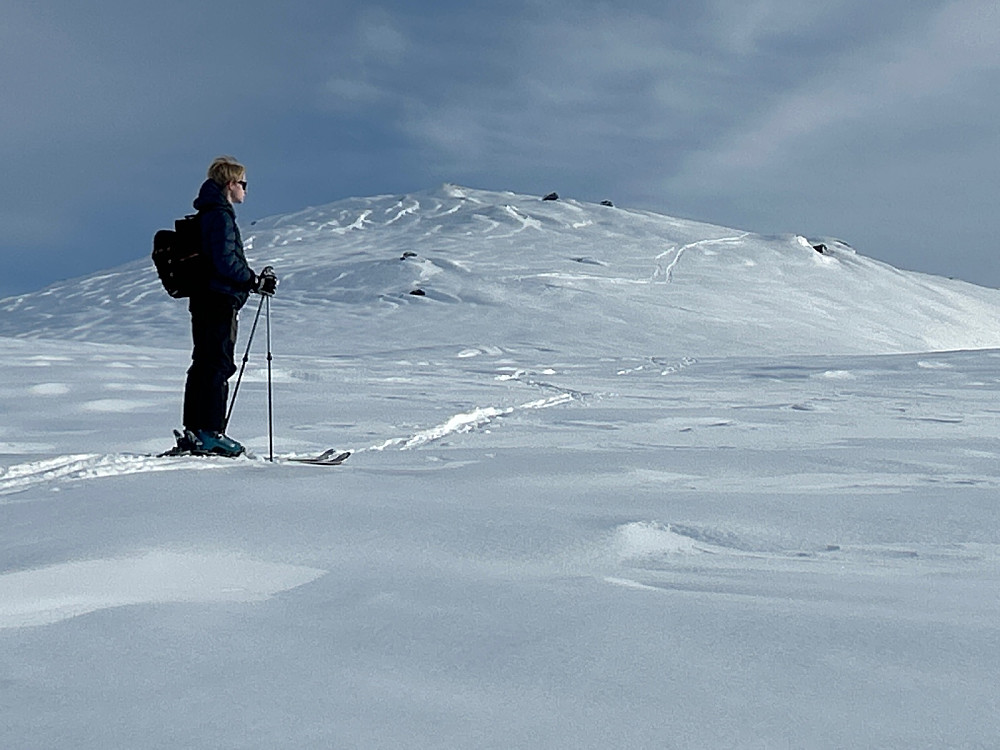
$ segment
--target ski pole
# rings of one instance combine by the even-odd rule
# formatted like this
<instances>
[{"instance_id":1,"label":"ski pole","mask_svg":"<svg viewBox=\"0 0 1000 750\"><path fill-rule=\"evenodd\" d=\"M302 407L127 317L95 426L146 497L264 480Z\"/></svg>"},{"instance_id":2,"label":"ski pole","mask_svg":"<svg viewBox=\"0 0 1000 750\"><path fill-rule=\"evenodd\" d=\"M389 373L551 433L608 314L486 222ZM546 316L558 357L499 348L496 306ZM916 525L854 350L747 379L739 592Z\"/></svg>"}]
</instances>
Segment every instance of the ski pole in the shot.
<instances>
[{"instance_id":1,"label":"ski pole","mask_svg":"<svg viewBox=\"0 0 1000 750\"><path fill-rule=\"evenodd\" d=\"M241 382L248 360L249 353L255 332L261 313L264 301L264 297L262 296L248 340L245 353L243 357L242 363L223 425L223 433L227 429L232 413Z\"/></svg>"},{"instance_id":2,"label":"ski pole","mask_svg":"<svg viewBox=\"0 0 1000 750\"><path fill-rule=\"evenodd\" d=\"M266 332L267 354L267 373L268 395L268 420L269 442L269 461L273 462L274 458L273 445L273 410L272 387L272 364L270 314L270 295L266 295Z\"/></svg>"}]
</instances>

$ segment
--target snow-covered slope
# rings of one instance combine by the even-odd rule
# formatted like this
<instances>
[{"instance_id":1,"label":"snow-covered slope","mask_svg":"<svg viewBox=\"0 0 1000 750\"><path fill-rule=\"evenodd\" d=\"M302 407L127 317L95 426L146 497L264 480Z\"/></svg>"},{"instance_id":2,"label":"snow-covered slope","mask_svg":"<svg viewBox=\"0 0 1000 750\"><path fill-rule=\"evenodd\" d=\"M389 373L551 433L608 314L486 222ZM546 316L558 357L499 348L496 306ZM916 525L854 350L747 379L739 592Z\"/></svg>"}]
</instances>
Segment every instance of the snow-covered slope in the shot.
<instances>
[{"instance_id":1,"label":"snow-covered slope","mask_svg":"<svg viewBox=\"0 0 1000 750\"><path fill-rule=\"evenodd\" d=\"M528 346L640 355L709 356L758 354L884 353L1000 347L1000 293L966 283L899 270L860 255L843 242L822 237L766 236L645 212L568 200L544 201L536 197L447 186L414 195L358 198L254 222L242 221L252 264L274 264L282 280L272 311L282 349L325 353L451 345L506 348ZM145 255L140 261L0 302L0 336L66 338L99 342L148 341L183 346L187 336L186 305L165 296Z\"/></svg>"},{"instance_id":2,"label":"snow-covered slope","mask_svg":"<svg viewBox=\"0 0 1000 750\"><path fill-rule=\"evenodd\" d=\"M337 469L252 459L158 457L178 425L189 350L185 305L162 292L147 260L0 304L0 748L497 748L604 750L608 748L976 748L996 746L1000 551L999 350L926 352L996 344L997 291L891 269L831 240L770 238L615 208L447 187L428 194L355 200L244 225L257 266L273 262L284 279L273 305L274 361L255 342L229 431L259 455L284 455L347 447L355 453Z\"/></svg>"}]
</instances>

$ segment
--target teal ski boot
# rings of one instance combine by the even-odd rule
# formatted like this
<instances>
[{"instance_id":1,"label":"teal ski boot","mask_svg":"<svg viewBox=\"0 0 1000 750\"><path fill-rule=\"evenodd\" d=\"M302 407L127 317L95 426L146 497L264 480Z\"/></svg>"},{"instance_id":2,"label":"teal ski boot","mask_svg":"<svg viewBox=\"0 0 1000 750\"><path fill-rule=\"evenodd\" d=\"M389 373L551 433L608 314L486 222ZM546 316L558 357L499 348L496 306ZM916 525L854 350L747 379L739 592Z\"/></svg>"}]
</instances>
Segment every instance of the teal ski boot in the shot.
<instances>
[{"instance_id":1,"label":"teal ski boot","mask_svg":"<svg viewBox=\"0 0 1000 750\"><path fill-rule=\"evenodd\" d=\"M220 432L212 430L185 430L184 437L189 445L192 453L208 455L218 455L228 457L236 457L245 453L245 447L237 441Z\"/></svg>"}]
</instances>

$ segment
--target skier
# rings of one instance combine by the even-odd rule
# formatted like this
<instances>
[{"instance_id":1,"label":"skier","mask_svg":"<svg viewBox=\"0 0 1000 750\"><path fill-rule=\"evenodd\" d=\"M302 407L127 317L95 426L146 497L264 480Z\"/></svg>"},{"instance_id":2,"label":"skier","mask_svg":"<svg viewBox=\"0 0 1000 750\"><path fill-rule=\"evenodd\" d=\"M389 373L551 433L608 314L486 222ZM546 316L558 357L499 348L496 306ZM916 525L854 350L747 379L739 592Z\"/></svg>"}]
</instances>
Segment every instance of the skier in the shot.
<instances>
[{"instance_id":1,"label":"skier","mask_svg":"<svg viewBox=\"0 0 1000 750\"><path fill-rule=\"evenodd\" d=\"M199 216L203 252L210 261L210 277L204 289L192 295L189 303L193 342L192 364L187 372L183 406L184 436L178 440L178 448L192 452L236 456L245 452L244 446L226 435L226 404L229 390L228 381L237 369L234 361L238 314L251 292L273 296L278 280L270 266L257 275L247 264L233 204L243 204L247 189L246 168L230 156L219 156L209 167L208 176L193 204Z\"/></svg>"}]
</instances>

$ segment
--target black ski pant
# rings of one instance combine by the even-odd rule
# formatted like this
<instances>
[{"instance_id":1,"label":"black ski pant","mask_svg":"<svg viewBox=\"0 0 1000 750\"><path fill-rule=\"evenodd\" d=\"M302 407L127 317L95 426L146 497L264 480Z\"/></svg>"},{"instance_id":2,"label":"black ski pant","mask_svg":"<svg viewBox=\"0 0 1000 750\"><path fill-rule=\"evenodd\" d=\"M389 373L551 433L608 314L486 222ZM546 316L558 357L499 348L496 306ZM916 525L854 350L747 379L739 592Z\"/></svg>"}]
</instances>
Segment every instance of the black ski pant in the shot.
<instances>
[{"instance_id":1,"label":"black ski pant","mask_svg":"<svg viewBox=\"0 0 1000 750\"><path fill-rule=\"evenodd\" d=\"M192 364L188 370L184 394L183 415L184 426L191 430L203 429L224 432L226 427L226 411L229 389L228 380L237 370L234 359L237 334L237 307L235 301L226 295L207 293L190 298L189 309L191 314L193 345Z\"/></svg>"}]
</instances>

